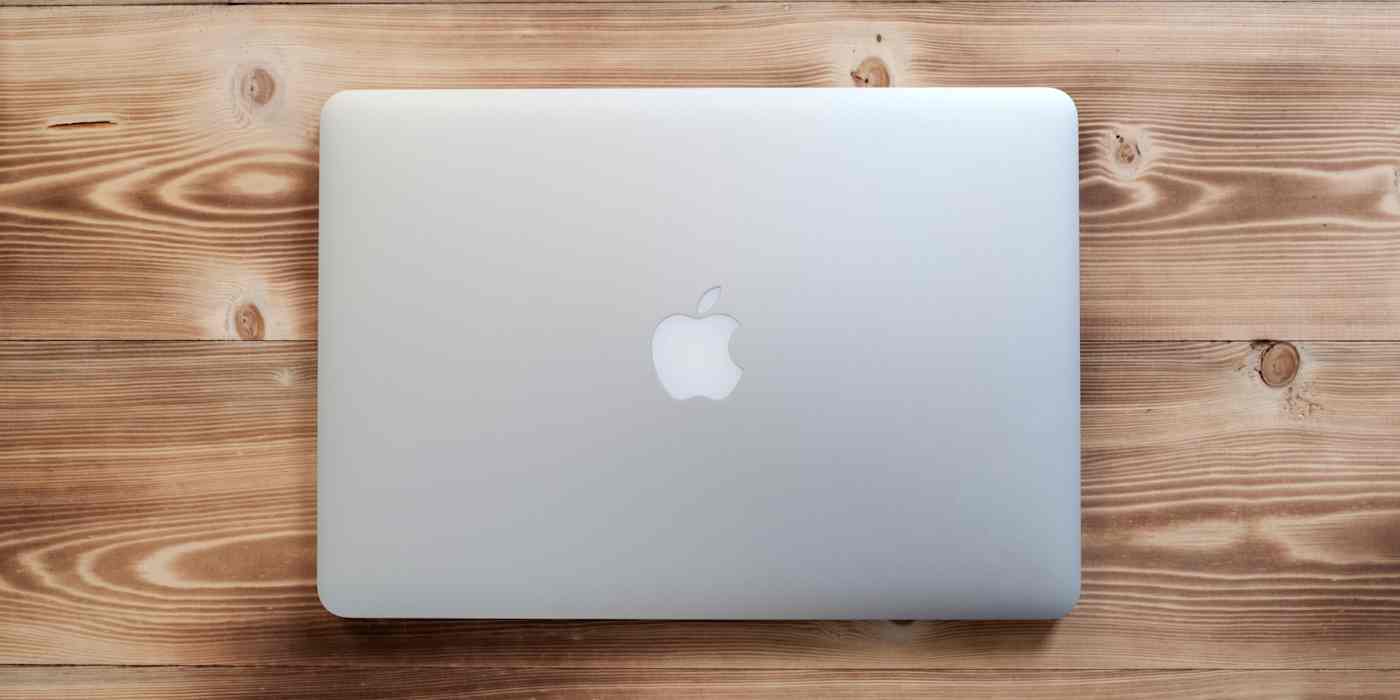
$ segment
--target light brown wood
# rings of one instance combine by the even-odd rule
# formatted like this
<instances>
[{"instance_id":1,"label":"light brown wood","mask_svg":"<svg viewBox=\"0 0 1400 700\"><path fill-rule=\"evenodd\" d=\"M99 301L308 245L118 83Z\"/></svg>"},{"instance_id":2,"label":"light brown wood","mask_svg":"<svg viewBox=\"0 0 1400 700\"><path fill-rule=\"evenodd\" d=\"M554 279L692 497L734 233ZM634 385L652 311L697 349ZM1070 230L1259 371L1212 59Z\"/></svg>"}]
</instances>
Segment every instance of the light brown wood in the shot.
<instances>
[{"instance_id":1,"label":"light brown wood","mask_svg":"<svg viewBox=\"0 0 1400 700\"><path fill-rule=\"evenodd\" d=\"M1300 343L1301 367L1289 387L1269 388L1258 374L1263 343L1089 343L1084 351L1084 597L1074 613L1060 622L649 623L627 622L373 622L338 620L320 608L314 594L314 345L310 343L0 342L0 413L6 420L0 446L0 663L446 665L480 667L839 669L1395 668L1400 655L1400 417L1400 343Z\"/></svg>"},{"instance_id":2,"label":"light brown wood","mask_svg":"<svg viewBox=\"0 0 1400 700\"><path fill-rule=\"evenodd\" d=\"M564 698L812 698L845 699L935 696L977 700L1011 697L1029 700L1083 700L1087 698L1133 697L1143 700L1197 700L1204 697L1258 700L1385 698L1400 695L1400 671L1149 671L1127 672L1063 671L799 671L743 670L733 671L553 669L534 670L413 668L387 669L346 668L324 669L292 668L105 668L0 668L0 686L12 700L88 698L95 700L190 698L214 700L271 696L289 699L331 697L343 700L392 697L405 699L490 698L494 700Z\"/></svg>"},{"instance_id":3,"label":"light brown wood","mask_svg":"<svg viewBox=\"0 0 1400 700\"><path fill-rule=\"evenodd\" d=\"M1321 3L1055 3L641 4L23 8L0 11L0 338L240 338L252 308L267 339L312 339L315 325L317 110L330 93L346 88L607 85L1056 85L1073 94L1081 114L1083 329L1088 339L1400 339L1400 29L1400 5Z\"/></svg>"},{"instance_id":4,"label":"light brown wood","mask_svg":"<svg viewBox=\"0 0 1400 700\"><path fill-rule=\"evenodd\" d=\"M0 7L0 697L889 697L1400 697L1400 341L1400 331L1400 5L1339 3L644 3L193 7L180 7ZM856 87L1049 84L1068 90L1081 109L1085 597L1062 622L690 623L346 621L322 611L314 594L315 326L318 107L337 89L374 87L772 85ZM122 342L135 339L215 339L292 342ZM61 5L68 0L0 0L0 5Z\"/></svg>"}]
</instances>

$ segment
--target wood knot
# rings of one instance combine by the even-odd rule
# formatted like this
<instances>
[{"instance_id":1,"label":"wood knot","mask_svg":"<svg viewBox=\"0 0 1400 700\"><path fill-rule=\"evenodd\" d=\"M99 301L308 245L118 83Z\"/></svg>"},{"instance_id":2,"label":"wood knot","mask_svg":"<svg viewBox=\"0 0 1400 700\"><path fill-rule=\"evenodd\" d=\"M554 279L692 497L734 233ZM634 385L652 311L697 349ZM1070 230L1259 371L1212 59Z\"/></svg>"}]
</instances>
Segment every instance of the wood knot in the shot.
<instances>
[{"instance_id":1,"label":"wood knot","mask_svg":"<svg viewBox=\"0 0 1400 700\"><path fill-rule=\"evenodd\" d=\"M1104 146L1103 157L1109 167L1120 179L1127 180L1134 179L1149 166L1152 160L1151 139L1150 133L1146 129L1126 125L1110 129L1104 137Z\"/></svg>"},{"instance_id":2,"label":"wood knot","mask_svg":"<svg viewBox=\"0 0 1400 700\"><path fill-rule=\"evenodd\" d=\"M862 61L858 67L850 73L853 83L857 87L888 87L891 83L889 70L884 62L876 57L870 57Z\"/></svg>"},{"instance_id":3,"label":"wood knot","mask_svg":"<svg viewBox=\"0 0 1400 700\"><path fill-rule=\"evenodd\" d=\"M1133 165L1141 155L1141 149L1137 144L1126 139L1120 134L1114 133L1114 138L1117 143L1115 151L1116 158L1121 164L1129 166Z\"/></svg>"},{"instance_id":4,"label":"wood knot","mask_svg":"<svg viewBox=\"0 0 1400 700\"><path fill-rule=\"evenodd\" d=\"M255 105L260 106L268 104L274 96L277 88L274 78L266 69L258 67L244 75L240 83L240 93Z\"/></svg>"},{"instance_id":5,"label":"wood knot","mask_svg":"<svg viewBox=\"0 0 1400 700\"><path fill-rule=\"evenodd\" d=\"M256 305L248 302L235 307L233 320L236 331L239 337L244 340L263 340L265 332L265 325L263 317Z\"/></svg>"},{"instance_id":6,"label":"wood knot","mask_svg":"<svg viewBox=\"0 0 1400 700\"><path fill-rule=\"evenodd\" d=\"M1277 342L1270 345L1261 355L1259 372L1266 385L1273 387L1280 387L1285 386L1292 382L1296 376L1300 365L1300 357L1296 347L1286 342Z\"/></svg>"}]
</instances>

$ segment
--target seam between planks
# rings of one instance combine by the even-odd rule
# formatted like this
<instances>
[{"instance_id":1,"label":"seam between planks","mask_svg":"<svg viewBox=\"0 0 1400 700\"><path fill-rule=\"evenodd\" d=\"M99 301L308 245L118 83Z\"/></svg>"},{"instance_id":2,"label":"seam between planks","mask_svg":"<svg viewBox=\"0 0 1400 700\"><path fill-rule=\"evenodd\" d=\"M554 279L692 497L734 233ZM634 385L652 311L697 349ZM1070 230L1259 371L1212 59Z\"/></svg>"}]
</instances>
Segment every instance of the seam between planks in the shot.
<instances>
[{"instance_id":1,"label":"seam between planks","mask_svg":"<svg viewBox=\"0 0 1400 700\"><path fill-rule=\"evenodd\" d=\"M620 671L682 673L776 673L789 672L882 673L916 672L929 673L993 674L1004 671L1017 671L1042 674L1109 672L1160 673L1223 672L1247 674L1287 671L1333 673L1362 672L1400 673L1400 667L1205 667L1201 666L1169 667L1108 666L1102 667L1045 667L1023 666L993 667L944 666L936 667L857 667L841 666L747 667L703 666L689 667L621 665L568 666L536 665L477 666L453 664L350 663L338 664L288 664L282 663L260 664L237 663L219 664L202 664L0 663L0 669L91 668L146 670L151 669L246 669L250 670L345 669L385 669L402 670L425 669L462 669L477 672L506 671L563 671L586 672Z\"/></svg>"},{"instance_id":2,"label":"seam between planks","mask_svg":"<svg viewBox=\"0 0 1400 700\"><path fill-rule=\"evenodd\" d=\"M769 5L785 4L868 5L921 5L934 6L944 4L945 0L728 0L724 2L705 2L694 0L442 0L438 2L400 2L396 0L364 0L360 2L336 0L328 2L285 0L212 0L205 2L182 1L173 2L0 2L0 9L11 7L45 8L84 7L277 6L365 6L382 5L405 6L486 5L574 5L589 6L612 5ZM1141 0L981 0L980 4L995 4L1014 5L1038 4L1051 5L1072 2L1079 4L1132 4ZM1290 5L1328 5L1330 0L1271 0L1271 4ZM1219 4L1222 0L1175 0L1175 4Z\"/></svg>"}]
</instances>

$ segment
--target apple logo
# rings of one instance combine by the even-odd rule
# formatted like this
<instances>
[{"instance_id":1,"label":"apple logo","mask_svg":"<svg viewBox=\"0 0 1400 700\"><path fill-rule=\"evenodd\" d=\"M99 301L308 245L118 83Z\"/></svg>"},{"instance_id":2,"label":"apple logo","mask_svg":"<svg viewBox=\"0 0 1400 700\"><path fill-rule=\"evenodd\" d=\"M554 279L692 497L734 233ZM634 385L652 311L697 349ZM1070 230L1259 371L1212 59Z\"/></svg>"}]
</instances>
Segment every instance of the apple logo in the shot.
<instances>
[{"instance_id":1,"label":"apple logo","mask_svg":"<svg viewBox=\"0 0 1400 700\"><path fill-rule=\"evenodd\" d=\"M667 317L657 325L652 340L652 355L655 371L664 390L674 399L683 400L701 396L714 400L724 399L736 388L743 371L733 362L729 354L729 338L739 327L737 320L727 315L704 315L720 299L721 287L713 287L702 294L697 305L697 316L678 314Z\"/></svg>"}]
</instances>

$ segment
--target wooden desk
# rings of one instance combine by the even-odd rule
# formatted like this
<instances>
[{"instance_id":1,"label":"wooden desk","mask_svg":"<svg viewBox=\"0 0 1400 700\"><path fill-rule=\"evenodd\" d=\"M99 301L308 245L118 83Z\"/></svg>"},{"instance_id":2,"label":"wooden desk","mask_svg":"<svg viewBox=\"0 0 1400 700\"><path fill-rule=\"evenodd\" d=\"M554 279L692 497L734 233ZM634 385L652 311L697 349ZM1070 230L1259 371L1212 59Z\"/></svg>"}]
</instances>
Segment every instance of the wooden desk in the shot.
<instances>
[{"instance_id":1,"label":"wooden desk","mask_svg":"<svg viewBox=\"0 0 1400 700\"><path fill-rule=\"evenodd\" d=\"M1400 697L1400 46L1400 6L1307 3L1035 4L629 3L533 4L0 7L0 665L0 697L581 695L867 697L945 692L953 697ZM350 622L324 613L314 595L314 414L318 108L334 90L377 87L708 85L888 85L1056 85L1080 105L1082 162L1084 598L1065 621L900 623ZM1283 360L1259 367L1273 340L1297 347L1296 373Z\"/></svg>"}]
</instances>

